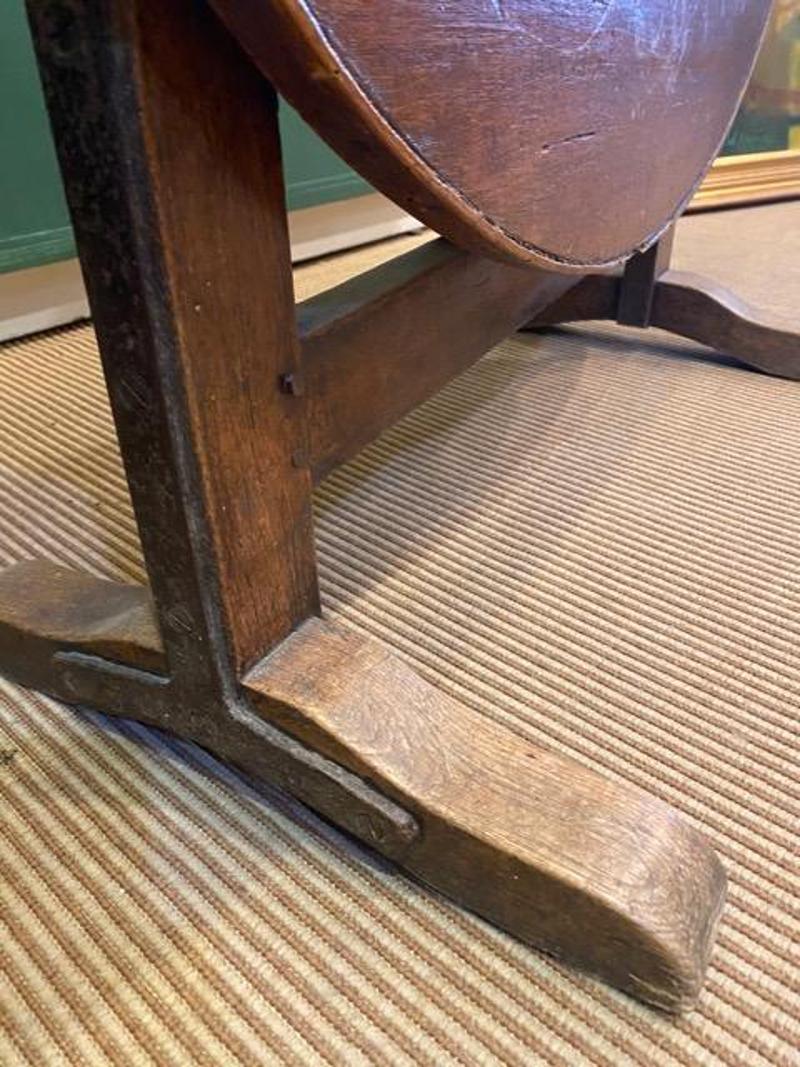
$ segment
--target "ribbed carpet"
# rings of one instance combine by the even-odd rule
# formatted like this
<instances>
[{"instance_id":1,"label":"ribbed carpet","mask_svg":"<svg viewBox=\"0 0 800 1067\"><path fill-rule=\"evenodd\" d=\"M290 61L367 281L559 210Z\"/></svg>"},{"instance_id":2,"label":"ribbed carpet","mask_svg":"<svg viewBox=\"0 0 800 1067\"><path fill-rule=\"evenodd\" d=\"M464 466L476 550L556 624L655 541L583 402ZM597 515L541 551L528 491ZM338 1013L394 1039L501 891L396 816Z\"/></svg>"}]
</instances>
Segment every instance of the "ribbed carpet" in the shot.
<instances>
[{"instance_id":1,"label":"ribbed carpet","mask_svg":"<svg viewBox=\"0 0 800 1067\"><path fill-rule=\"evenodd\" d=\"M795 1063L800 1034L798 863L800 632L800 386L748 372L680 341L599 326L510 339L325 483L318 492L318 540L327 612L384 640L443 688L521 733L658 794L705 830L725 861L732 883L701 1008L682 1019L668 1018L538 954L391 872L290 801L245 781L197 749L131 724L75 711L0 681L0 1062L5 1066L55 1064L337 1064L764 1065ZM0 354L0 564L37 555L115 579L143 580L139 550L89 326L6 345ZM689 219L679 231L678 263L703 265L791 314L800 290L800 203ZM402 240L298 271L300 296L415 243Z\"/></svg>"}]
</instances>

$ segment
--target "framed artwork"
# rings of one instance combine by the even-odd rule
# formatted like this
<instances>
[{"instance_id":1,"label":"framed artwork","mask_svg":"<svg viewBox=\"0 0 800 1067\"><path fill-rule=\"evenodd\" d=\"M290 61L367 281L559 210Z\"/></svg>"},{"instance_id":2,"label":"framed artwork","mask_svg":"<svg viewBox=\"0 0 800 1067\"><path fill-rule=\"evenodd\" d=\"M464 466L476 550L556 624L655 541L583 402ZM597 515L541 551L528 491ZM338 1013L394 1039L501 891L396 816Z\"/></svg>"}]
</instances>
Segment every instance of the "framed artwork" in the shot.
<instances>
[{"instance_id":1,"label":"framed artwork","mask_svg":"<svg viewBox=\"0 0 800 1067\"><path fill-rule=\"evenodd\" d=\"M692 210L800 196L800 0L776 0L764 43L738 115L718 159L692 202Z\"/></svg>"}]
</instances>

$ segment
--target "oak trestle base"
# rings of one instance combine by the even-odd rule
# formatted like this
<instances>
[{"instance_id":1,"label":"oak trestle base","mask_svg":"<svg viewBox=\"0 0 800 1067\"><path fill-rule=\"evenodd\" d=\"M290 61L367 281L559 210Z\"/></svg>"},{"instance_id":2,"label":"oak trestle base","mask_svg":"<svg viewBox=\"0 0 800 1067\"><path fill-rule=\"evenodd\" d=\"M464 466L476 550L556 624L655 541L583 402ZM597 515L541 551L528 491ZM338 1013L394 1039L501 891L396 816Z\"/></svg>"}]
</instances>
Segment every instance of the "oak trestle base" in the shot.
<instances>
[{"instance_id":1,"label":"oak trestle base","mask_svg":"<svg viewBox=\"0 0 800 1067\"><path fill-rule=\"evenodd\" d=\"M435 242L294 308L273 93L208 11L182 0L154 7L141 0L74 0L59 6L29 0L31 20L86 279L108 388L149 576L149 588L118 585L35 561L0 572L0 671L61 700L165 728L284 789L422 881L527 942L588 969L644 1001L675 1011L692 1004L700 990L724 895L725 873L704 839L661 801L532 745L435 688L382 645L320 619L310 508L313 483L515 329L595 317L659 325L724 348L771 372L794 375L800 371L797 337L775 331L703 283L664 271L666 243L632 260L623 276L582 277L502 264Z\"/></svg>"}]
</instances>

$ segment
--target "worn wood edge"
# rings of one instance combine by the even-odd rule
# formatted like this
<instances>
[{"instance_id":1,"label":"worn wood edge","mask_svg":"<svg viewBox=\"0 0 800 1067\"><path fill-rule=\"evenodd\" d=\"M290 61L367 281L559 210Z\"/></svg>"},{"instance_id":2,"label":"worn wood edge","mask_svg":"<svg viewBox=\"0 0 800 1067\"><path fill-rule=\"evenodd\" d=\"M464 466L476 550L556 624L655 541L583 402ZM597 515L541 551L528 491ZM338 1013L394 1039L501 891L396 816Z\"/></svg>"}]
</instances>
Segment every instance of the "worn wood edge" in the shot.
<instances>
[{"instance_id":1,"label":"worn wood edge","mask_svg":"<svg viewBox=\"0 0 800 1067\"><path fill-rule=\"evenodd\" d=\"M780 151L721 157L716 160L687 207L687 211L694 212L768 201L800 198L800 148Z\"/></svg>"},{"instance_id":2,"label":"worn wood edge","mask_svg":"<svg viewBox=\"0 0 800 1067\"><path fill-rule=\"evenodd\" d=\"M700 991L724 897L726 875L705 839L664 803L627 784L609 780L557 754L543 750L436 689L381 644L322 620L310 620L242 680L249 702L266 720L367 780L415 816L421 831L401 860L405 871L524 941L594 973L636 997L672 1012L692 1006Z\"/></svg>"},{"instance_id":3,"label":"worn wood edge","mask_svg":"<svg viewBox=\"0 0 800 1067\"><path fill-rule=\"evenodd\" d=\"M167 664L149 588L108 581L43 560L28 560L0 570L0 662L5 670L23 681L31 670L36 676L41 663L63 649L82 651L146 671L166 674Z\"/></svg>"},{"instance_id":4,"label":"worn wood edge","mask_svg":"<svg viewBox=\"0 0 800 1067\"><path fill-rule=\"evenodd\" d=\"M192 693L165 672L166 660L157 628L156 616L147 588L106 581L41 560L22 562L0 571L0 672L10 680L68 703L91 707L108 715L136 720L198 744L252 776L281 788L371 847L378 847L388 858L400 858L419 831L414 816L357 775L263 720L241 701L212 701L199 708Z\"/></svg>"},{"instance_id":5,"label":"worn wood edge","mask_svg":"<svg viewBox=\"0 0 800 1067\"><path fill-rule=\"evenodd\" d=\"M800 379L800 327L773 317L749 305L734 294L710 279L690 272L667 271L656 284L653 301L651 325L699 342L766 373L791 379Z\"/></svg>"},{"instance_id":6,"label":"worn wood edge","mask_svg":"<svg viewBox=\"0 0 800 1067\"><path fill-rule=\"evenodd\" d=\"M577 276L506 265L456 248L443 239L424 245L345 282L299 305L297 314L301 339L301 386L308 412L309 462L314 480L318 482L335 466L349 458L391 424L426 399L532 316L578 282Z\"/></svg>"},{"instance_id":7,"label":"worn wood edge","mask_svg":"<svg viewBox=\"0 0 800 1067\"><path fill-rule=\"evenodd\" d=\"M516 238L484 214L429 165L379 110L343 62L319 26L315 32L304 5L293 0L278 0L270 4L249 4L245 12L241 3L228 0L211 0L215 10L267 78L314 129L350 166L407 212L463 248L511 263L526 263L553 270L579 273L613 264L569 262ZM392 189L407 186L409 173L414 180L414 194L400 201ZM371 144L377 135L386 146L377 158ZM309 75L314 81L319 95L311 99L308 92ZM442 225L441 211L446 213L447 225ZM280 48L269 44L280 41Z\"/></svg>"},{"instance_id":8,"label":"worn wood edge","mask_svg":"<svg viewBox=\"0 0 800 1067\"><path fill-rule=\"evenodd\" d=\"M164 659L147 589L109 582L40 561L29 561L0 572L0 665L6 676L66 701L146 722L196 742L245 771L282 788L403 867L409 874L528 942L594 972L638 998L675 1012L691 1005L699 993L724 893L724 873L704 840L663 803L632 787L609 781L564 758L534 746L435 689L385 647L336 625L311 619L243 679L241 701L198 712L190 695L166 675L151 673Z\"/></svg>"},{"instance_id":9,"label":"worn wood edge","mask_svg":"<svg viewBox=\"0 0 800 1067\"><path fill-rule=\"evenodd\" d=\"M465 249L513 263L522 263L570 273L606 270L622 265L630 256L652 246L691 203L723 145L747 87L759 50L744 78L717 147L665 219L634 248L627 248L604 261L573 261L523 239L484 214L471 200L428 163L381 111L339 55L335 45L311 19L303 0L275 0L268 4L260 0L211 0L213 7L255 63L276 88L329 145L364 178L410 214ZM406 186L409 174L415 183L415 195L399 200L394 190ZM376 137L383 141L383 150L377 155L371 143ZM313 80L319 96L308 93L309 75ZM768 27L765 14L762 41ZM445 211L446 225L442 225L441 210Z\"/></svg>"}]
</instances>

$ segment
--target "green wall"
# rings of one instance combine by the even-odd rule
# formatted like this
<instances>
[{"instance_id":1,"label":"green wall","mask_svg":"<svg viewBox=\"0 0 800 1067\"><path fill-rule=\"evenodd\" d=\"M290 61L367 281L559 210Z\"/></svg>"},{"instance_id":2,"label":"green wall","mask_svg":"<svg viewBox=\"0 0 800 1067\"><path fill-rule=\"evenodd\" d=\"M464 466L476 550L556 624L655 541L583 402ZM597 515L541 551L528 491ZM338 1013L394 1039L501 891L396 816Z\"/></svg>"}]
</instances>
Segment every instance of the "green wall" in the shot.
<instances>
[{"instance_id":1,"label":"green wall","mask_svg":"<svg viewBox=\"0 0 800 1067\"><path fill-rule=\"evenodd\" d=\"M5 0L0 6L0 271L39 264L75 254L72 236L32 51L22 0Z\"/></svg>"},{"instance_id":2,"label":"green wall","mask_svg":"<svg viewBox=\"0 0 800 1067\"><path fill-rule=\"evenodd\" d=\"M39 265L76 254L24 10L23 0L0 0L0 272ZM282 105L281 120L288 203L294 209L368 193L370 187L343 164L336 155L307 128L293 111Z\"/></svg>"},{"instance_id":3,"label":"green wall","mask_svg":"<svg viewBox=\"0 0 800 1067\"><path fill-rule=\"evenodd\" d=\"M288 205L290 209L298 209L336 200L344 199L370 192L370 186L344 164L338 156L307 127L293 110L281 102L280 118L283 156Z\"/></svg>"}]
</instances>

